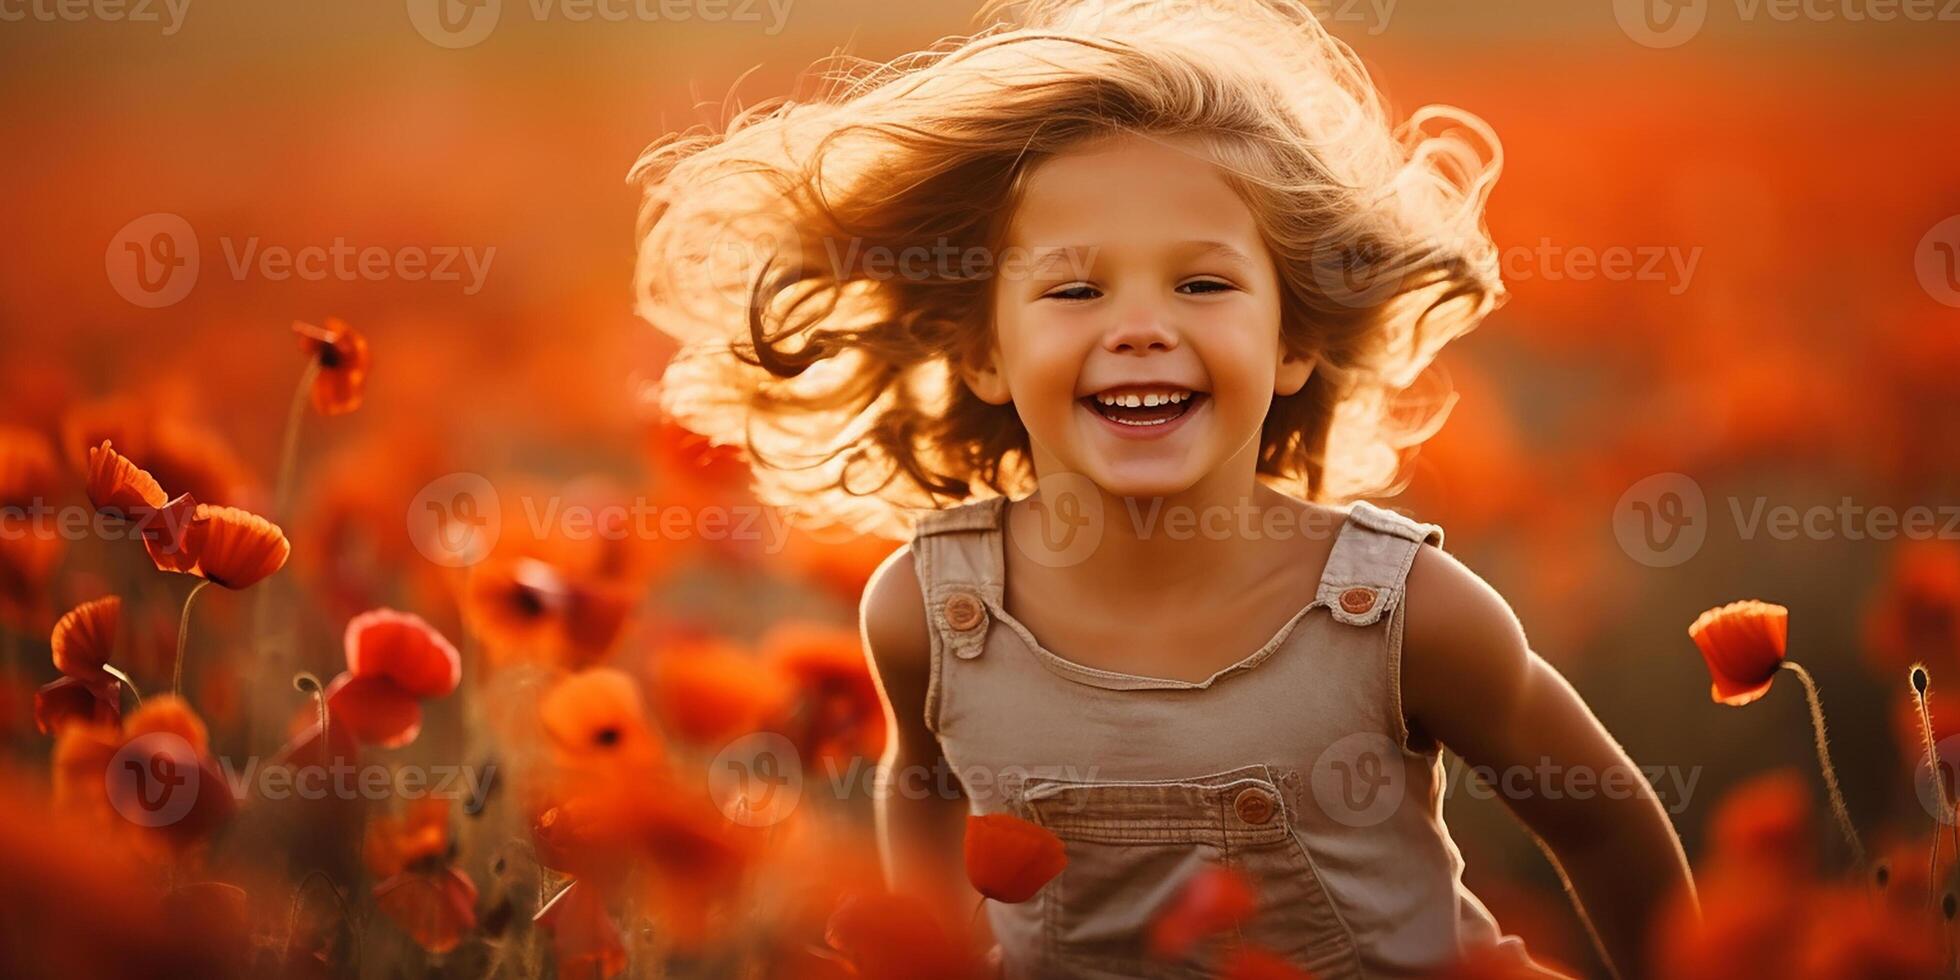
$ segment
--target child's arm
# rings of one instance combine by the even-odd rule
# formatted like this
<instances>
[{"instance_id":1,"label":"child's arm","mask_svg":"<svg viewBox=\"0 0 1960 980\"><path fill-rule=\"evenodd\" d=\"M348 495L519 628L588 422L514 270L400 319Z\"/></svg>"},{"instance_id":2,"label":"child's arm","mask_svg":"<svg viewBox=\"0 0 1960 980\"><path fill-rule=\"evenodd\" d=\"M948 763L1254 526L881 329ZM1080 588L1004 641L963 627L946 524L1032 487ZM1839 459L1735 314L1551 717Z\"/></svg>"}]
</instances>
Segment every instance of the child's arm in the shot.
<instances>
[{"instance_id":1,"label":"child's arm","mask_svg":"<svg viewBox=\"0 0 1960 980\"><path fill-rule=\"evenodd\" d=\"M875 813L887 884L896 891L938 902L950 926L968 922L981 897L966 879L963 858L963 838L968 805L957 781L944 771L941 750L935 735L925 727L924 715L931 651L923 598L910 549L904 547L883 562L867 583L860 610L862 635L885 710L888 736L879 776ZM976 940L988 941L981 923Z\"/></svg>"},{"instance_id":2,"label":"child's arm","mask_svg":"<svg viewBox=\"0 0 1960 980\"><path fill-rule=\"evenodd\" d=\"M1506 602L1488 584L1443 551L1423 546L1409 573L1402 665L1403 706L1411 727L1445 744L1472 766L1487 766L1500 775L1497 794L1547 849L1575 897L1601 951L1620 977L1646 977L1649 928L1666 901L1679 892L1693 897L1693 881L1680 841L1650 785L1565 679L1529 648L1524 632ZM1572 792L1565 775L1589 769L1589 792ZM1530 776L1502 784L1506 769L1528 771ZM1551 793L1546 792L1543 773L1552 773Z\"/></svg>"}]
</instances>

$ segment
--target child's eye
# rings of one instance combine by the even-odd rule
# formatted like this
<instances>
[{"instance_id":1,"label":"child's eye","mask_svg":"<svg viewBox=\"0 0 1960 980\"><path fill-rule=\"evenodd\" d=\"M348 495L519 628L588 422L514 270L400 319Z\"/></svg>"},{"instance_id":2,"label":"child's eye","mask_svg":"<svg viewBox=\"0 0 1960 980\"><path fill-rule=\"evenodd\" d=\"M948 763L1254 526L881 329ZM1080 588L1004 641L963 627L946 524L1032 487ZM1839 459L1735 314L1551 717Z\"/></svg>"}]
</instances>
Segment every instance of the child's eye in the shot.
<instances>
[{"instance_id":1,"label":"child's eye","mask_svg":"<svg viewBox=\"0 0 1960 980\"><path fill-rule=\"evenodd\" d=\"M1183 284L1177 288L1182 289L1198 287L1204 287L1199 291L1205 294L1232 290L1236 288L1232 284L1217 280L1195 280Z\"/></svg>"},{"instance_id":2,"label":"child's eye","mask_svg":"<svg viewBox=\"0 0 1960 980\"><path fill-rule=\"evenodd\" d=\"M1046 299L1059 299L1067 301L1080 301L1094 298L1100 293L1092 286L1079 284L1062 288L1044 295Z\"/></svg>"}]
</instances>

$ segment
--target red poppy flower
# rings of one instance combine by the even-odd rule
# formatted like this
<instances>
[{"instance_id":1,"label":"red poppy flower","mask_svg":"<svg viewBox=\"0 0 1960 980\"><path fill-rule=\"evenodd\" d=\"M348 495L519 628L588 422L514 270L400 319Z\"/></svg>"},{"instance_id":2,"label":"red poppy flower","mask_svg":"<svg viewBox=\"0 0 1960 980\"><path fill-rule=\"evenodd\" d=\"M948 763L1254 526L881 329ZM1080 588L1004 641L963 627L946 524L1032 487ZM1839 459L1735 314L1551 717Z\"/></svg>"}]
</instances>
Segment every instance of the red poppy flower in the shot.
<instances>
[{"instance_id":1,"label":"red poppy flower","mask_svg":"<svg viewBox=\"0 0 1960 980\"><path fill-rule=\"evenodd\" d=\"M446 866L429 872L407 871L385 880L374 888L373 895L380 910L399 926L419 945L431 953L445 953L456 949L464 935L476 926L475 906L478 894L475 885L465 873L453 867Z\"/></svg>"},{"instance_id":2,"label":"red poppy flower","mask_svg":"<svg viewBox=\"0 0 1960 980\"><path fill-rule=\"evenodd\" d=\"M964 945L923 903L910 896L882 893L850 896L840 902L825 926L826 943L849 961L865 980L924 980L928 978L973 978L981 975L976 959L965 952Z\"/></svg>"},{"instance_id":3,"label":"red poppy flower","mask_svg":"<svg viewBox=\"0 0 1960 980\"><path fill-rule=\"evenodd\" d=\"M55 752L56 796L117 826L139 827L135 824L119 824L114 815L158 811L157 794L163 792L164 805L177 812L175 819L154 827L140 827L150 835L138 841L156 841L179 851L205 843L235 813L237 805L224 774L208 754L209 740L204 722L185 702L171 694L149 698L125 719L120 731L107 727L69 726L62 731ZM188 806L179 810L176 793L191 793ZM164 734L171 738L145 738Z\"/></svg>"},{"instance_id":4,"label":"red poppy flower","mask_svg":"<svg viewBox=\"0 0 1960 980\"><path fill-rule=\"evenodd\" d=\"M1902 670L1915 661L1925 661L1936 675L1960 666L1960 545L1952 541L1906 541L1893 552L1885 584L1866 607L1864 627L1865 639L1871 656L1887 673Z\"/></svg>"},{"instance_id":5,"label":"red poppy flower","mask_svg":"<svg viewBox=\"0 0 1960 980\"><path fill-rule=\"evenodd\" d=\"M1795 877L1810 870L1814 861L1810 813L1813 802L1809 787L1794 770L1777 770L1749 778L1731 790L1719 801L1708 821L1709 862L1727 865L1742 865Z\"/></svg>"},{"instance_id":6,"label":"red poppy flower","mask_svg":"<svg viewBox=\"0 0 1960 980\"><path fill-rule=\"evenodd\" d=\"M282 530L264 518L236 508L198 504L177 548L145 538L158 569L195 575L229 589L242 591L281 569L290 555L290 545Z\"/></svg>"},{"instance_id":7,"label":"red poppy flower","mask_svg":"<svg viewBox=\"0 0 1960 980\"><path fill-rule=\"evenodd\" d=\"M51 497L57 491L60 471L52 444L42 433L21 426L0 424L0 506L21 506Z\"/></svg>"},{"instance_id":8,"label":"red poppy flower","mask_svg":"<svg viewBox=\"0 0 1960 980\"><path fill-rule=\"evenodd\" d=\"M98 445L88 448L87 495L95 510L110 516L131 519L163 507L169 497L154 477L114 450L111 441L105 439Z\"/></svg>"},{"instance_id":9,"label":"red poppy flower","mask_svg":"<svg viewBox=\"0 0 1960 980\"><path fill-rule=\"evenodd\" d=\"M793 693L785 677L748 652L723 640L711 638L674 644L656 654L650 666L652 695L658 714L669 731L684 740L703 745L717 745L762 729L764 720L777 715L788 704Z\"/></svg>"},{"instance_id":10,"label":"red poppy flower","mask_svg":"<svg viewBox=\"0 0 1960 980\"><path fill-rule=\"evenodd\" d=\"M343 644L350 673L358 677L385 677L409 695L419 698L444 697L455 690L461 679L460 655L452 644L419 616L389 609L376 609L353 618L347 625Z\"/></svg>"},{"instance_id":11,"label":"red poppy flower","mask_svg":"<svg viewBox=\"0 0 1960 980\"><path fill-rule=\"evenodd\" d=\"M1067 859L1063 843L1050 831L1011 814L968 815L963 853L968 879L983 896L1007 903L1019 903L1031 898L1066 867Z\"/></svg>"},{"instance_id":12,"label":"red poppy flower","mask_svg":"<svg viewBox=\"0 0 1960 980\"><path fill-rule=\"evenodd\" d=\"M312 358L319 367L310 393L314 409L324 415L344 414L356 410L362 402L369 365L368 345L364 336L337 318L329 317L322 328L295 320L293 330L299 337L302 350Z\"/></svg>"},{"instance_id":13,"label":"red poppy flower","mask_svg":"<svg viewBox=\"0 0 1960 980\"><path fill-rule=\"evenodd\" d=\"M490 656L500 661L520 660L546 663L577 671L598 661L612 650L634 605L634 594L618 583L580 574L537 557L489 560L472 567L463 598L464 614L472 630L481 637Z\"/></svg>"},{"instance_id":14,"label":"red poppy flower","mask_svg":"<svg viewBox=\"0 0 1960 980\"><path fill-rule=\"evenodd\" d=\"M104 669L112 654L120 624L122 605L120 597L108 596L78 605L58 620L51 634L52 660L65 676L39 689L35 696L36 724L43 733L52 733L70 722L117 725L121 716L121 683Z\"/></svg>"},{"instance_id":15,"label":"red poppy flower","mask_svg":"<svg viewBox=\"0 0 1960 980\"><path fill-rule=\"evenodd\" d=\"M882 754L887 730L882 705L856 629L789 621L770 630L759 643L763 658L791 679L801 694L801 722L783 725L810 758L861 756L876 757Z\"/></svg>"},{"instance_id":16,"label":"red poppy flower","mask_svg":"<svg viewBox=\"0 0 1960 980\"><path fill-rule=\"evenodd\" d=\"M1740 706L1751 702L1765 695L1785 658L1787 646L1788 608L1756 600L1743 600L1706 611L1689 627L1689 634L1701 651L1713 677L1712 696L1717 703Z\"/></svg>"},{"instance_id":17,"label":"red poppy flower","mask_svg":"<svg viewBox=\"0 0 1960 980\"><path fill-rule=\"evenodd\" d=\"M193 752L201 756L208 752L209 742L207 727L199 715L182 698L166 694L150 698L124 721L123 730L125 741L153 733L167 733L175 736L187 743Z\"/></svg>"},{"instance_id":18,"label":"red poppy flower","mask_svg":"<svg viewBox=\"0 0 1960 980\"><path fill-rule=\"evenodd\" d=\"M623 940L606 909L603 895L598 890L574 881L537 912L532 920L551 933L558 976L562 978L589 978L603 980L623 973L626 965L626 953Z\"/></svg>"},{"instance_id":19,"label":"red poppy flower","mask_svg":"<svg viewBox=\"0 0 1960 980\"><path fill-rule=\"evenodd\" d=\"M1217 866L1205 866L1186 881L1166 908L1159 912L1151 925L1149 944L1151 955L1168 960L1181 960L1188 956L1199 942L1209 936L1232 931L1256 912L1257 900L1253 887L1240 872Z\"/></svg>"},{"instance_id":20,"label":"red poppy flower","mask_svg":"<svg viewBox=\"0 0 1960 980\"><path fill-rule=\"evenodd\" d=\"M449 846L449 800L438 797L425 797L410 804L399 816L383 816L370 822L363 846L363 858L371 874L381 880L372 891L379 908L423 948L436 954L453 950L474 926L477 889L467 875L446 863Z\"/></svg>"},{"instance_id":21,"label":"red poppy flower","mask_svg":"<svg viewBox=\"0 0 1960 980\"><path fill-rule=\"evenodd\" d=\"M329 731L344 731L360 743L385 748L396 748L412 743L419 734L422 712L418 699L384 676L359 677L342 671L326 687Z\"/></svg>"},{"instance_id":22,"label":"red poppy flower","mask_svg":"<svg viewBox=\"0 0 1960 980\"><path fill-rule=\"evenodd\" d=\"M429 795L413 801L399 814L378 816L369 821L363 843L363 860L370 873L377 879L390 878L418 865L427 865L445 857L449 847L450 800Z\"/></svg>"},{"instance_id":23,"label":"red poppy flower","mask_svg":"<svg viewBox=\"0 0 1960 980\"><path fill-rule=\"evenodd\" d=\"M121 719L120 696L121 683L110 677L103 685L65 676L37 689L34 696L34 711L37 728L42 734L56 734L69 725L77 724L115 727Z\"/></svg>"},{"instance_id":24,"label":"red poppy flower","mask_svg":"<svg viewBox=\"0 0 1960 980\"><path fill-rule=\"evenodd\" d=\"M637 682L625 672L610 668L593 668L569 676L557 682L539 703L539 721L553 749L555 762L562 769L588 771L595 767L609 770L617 765L636 770L657 762L663 753L646 720L645 708Z\"/></svg>"},{"instance_id":25,"label":"red poppy flower","mask_svg":"<svg viewBox=\"0 0 1960 980\"><path fill-rule=\"evenodd\" d=\"M90 679L101 676L114 648L121 621L122 599L112 595L85 602L71 610L57 622L51 636L52 659L56 668L69 677Z\"/></svg>"}]
</instances>

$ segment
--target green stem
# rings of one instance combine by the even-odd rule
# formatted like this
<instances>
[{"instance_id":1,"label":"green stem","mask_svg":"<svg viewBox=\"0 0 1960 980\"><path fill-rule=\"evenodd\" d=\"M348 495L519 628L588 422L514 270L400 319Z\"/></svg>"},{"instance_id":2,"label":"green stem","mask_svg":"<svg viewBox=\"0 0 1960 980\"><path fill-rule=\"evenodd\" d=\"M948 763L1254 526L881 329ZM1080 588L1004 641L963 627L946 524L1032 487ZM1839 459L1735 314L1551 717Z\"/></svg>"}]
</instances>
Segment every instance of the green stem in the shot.
<instances>
[{"instance_id":1,"label":"green stem","mask_svg":"<svg viewBox=\"0 0 1960 980\"><path fill-rule=\"evenodd\" d=\"M1866 862L1865 849L1851 820L1840 788L1836 772L1830 758L1825 718L1816 684L1810 673L1795 661L1785 660L1780 667L1795 673L1804 688L1810 712L1819 764L1827 789L1833 813L1862 876Z\"/></svg>"},{"instance_id":2,"label":"green stem","mask_svg":"<svg viewBox=\"0 0 1960 980\"><path fill-rule=\"evenodd\" d=\"M131 677L126 673L113 665L105 663L103 667L104 671L116 678L128 689L138 708L142 707L142 698L139 689Z\"/></svg>"},{"instance_id":3,"label":"green stem","mask_svg":"<svg viewBox=\"0 0 1960 980\"><path fill-rule=\"evenodd\" d=\"M177 644L177 651L173 674L172 693L181 697L181 686L191 612L194 601L202 590L212 583L207 579L199 582L186 597L181 616Z\"/></svg>"}]
</instances>

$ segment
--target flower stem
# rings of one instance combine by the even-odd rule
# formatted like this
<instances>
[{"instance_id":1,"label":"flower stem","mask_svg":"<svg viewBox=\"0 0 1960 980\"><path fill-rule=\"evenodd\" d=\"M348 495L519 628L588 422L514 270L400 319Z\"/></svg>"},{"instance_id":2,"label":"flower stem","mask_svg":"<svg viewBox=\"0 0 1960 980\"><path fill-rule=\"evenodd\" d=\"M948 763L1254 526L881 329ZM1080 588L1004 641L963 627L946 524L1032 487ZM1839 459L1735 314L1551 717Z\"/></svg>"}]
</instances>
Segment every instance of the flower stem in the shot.
<instances>
[{"instance_id":1,"label":"flower stem","mask_svg":"<svg viewBox=\"0 0 1960 980\"><path fill-rule=\"evenodd\" d=\"M311 389L319 371L318 359L309 359L301 375L290 405L287 422L283 434L279 468L275 490L273 520L287 520L286 508L289 504L297 461L297 445Z\"/></svg>"},{"instance_id":2,"label":"flower stem","mask_svg":"<svg viewBox=\"0 0 1960 980\"><path fill-rule=\"evenodd\" d=\"M1803 686L1809 707L1821 773L1825 782L1834 815L1841 831L1852 852L1854 861L1862 873L1866 860L1865 850L1849 815L1830 756L1825 719L1816 684L1809 672L1795 661L1785 660L1780 667L1795 674Z\"/></svg>"},{"instance_id":3,"label":"flower stem","mask_svg":"<svg viewBox=\"0 0 1960 980\"><path fill-rule=\"evenodd\" d=\"M320 738L323 751L330 751L330 744L328 740L329 728L329 714L323 688L317 677L309 672L301 671L294 679L294 686L297 690L312 695L315 700L320 731Z\"/></svg>"},{"instance_id":4,"label":"flower stem","mask_svg":"<svg viewBox=\"0 0 1960 980\"><path fill-rule=\"evenodd\" d=\"M132 678L126 673L113 665L105 663L103 667L104 671L116 678L128 689L138 708L142 707L142 698L140 692Z\"/></svg>"},{"instance_id":5,"label":"flower stem","mask_svg":"<svg viewBox=\"0 0 1960 980\"><path fill-rule=\"evenodd\" d=\"M1936 906L1934 883L1937 882L1937 861L1940 850L1940 824L1952 821L1952 815L1947 803L1943 777L1938 762L1928 708L1924 695L1915 687L1913 696L1919 719L1921 736L1928 768L1937 798L1934 810L1935 825L1932 836L1929 859L1928 884L1928 906ZM1956 858L1960 860L1960 852L1956 852Z\"/></svg>"},{"instance_id":6,"label":"flower stem","mask_svg":"<svg viewBox=\"0 0 1960 980\"><path fill-rule=\"evenodd\" d=\"M186 596L181 616L177 644L177 651L174 669L172 690L174 694L181 696L181 686L191 612L194 601L202 590L212 583L208 579L199 581Z\"/></svg>"}]
</instances>

